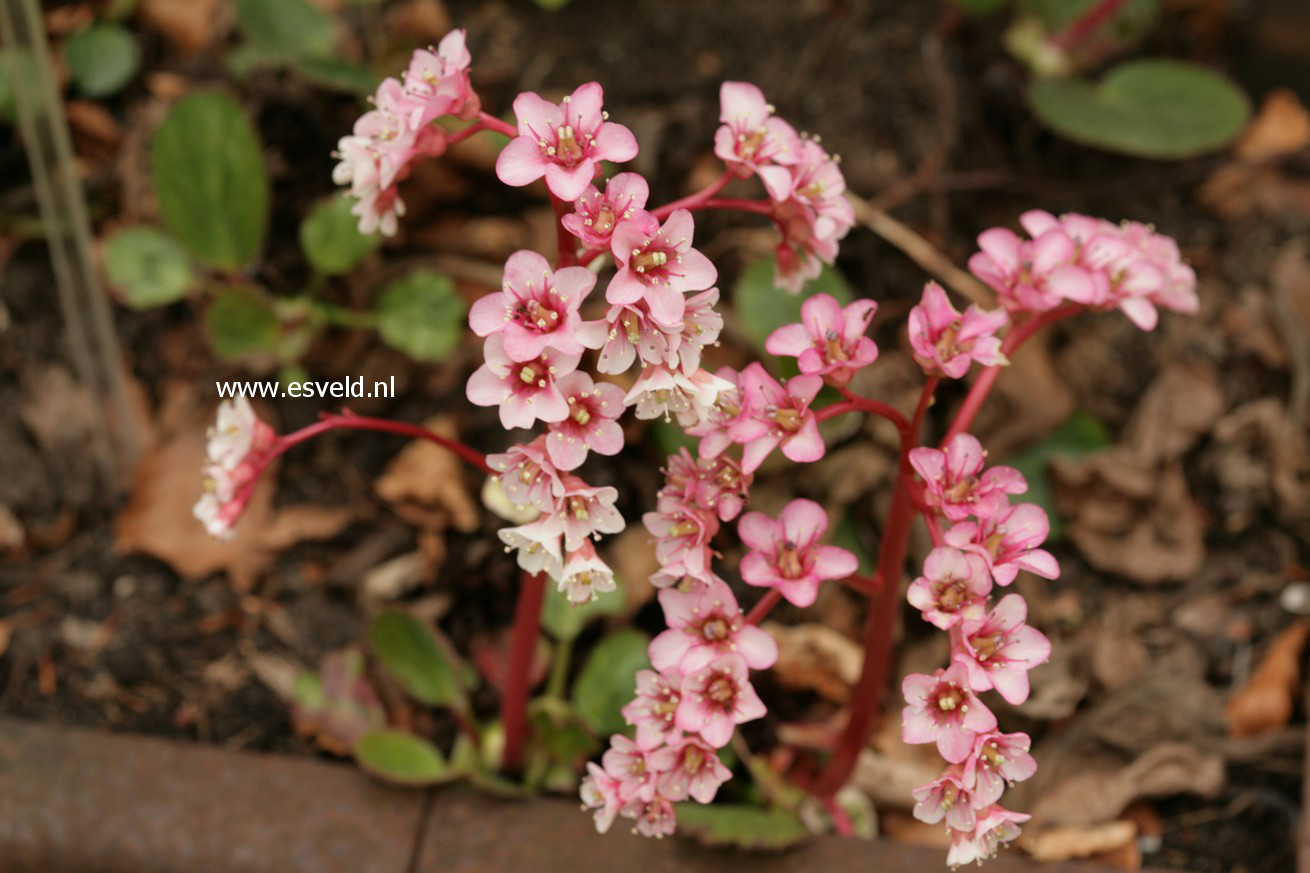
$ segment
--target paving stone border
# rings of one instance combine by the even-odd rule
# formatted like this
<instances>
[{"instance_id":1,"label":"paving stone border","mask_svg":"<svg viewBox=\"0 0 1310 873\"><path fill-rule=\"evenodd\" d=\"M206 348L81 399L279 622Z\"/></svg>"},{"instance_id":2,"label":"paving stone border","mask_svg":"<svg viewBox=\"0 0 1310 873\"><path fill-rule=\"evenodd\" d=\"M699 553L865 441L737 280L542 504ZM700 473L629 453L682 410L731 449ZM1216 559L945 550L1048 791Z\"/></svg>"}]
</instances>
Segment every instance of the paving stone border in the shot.
<instances>
[{"instance_id":1,"label":"paving stone border","mask_svg":"<svg viewBox=\"0 0 1310 873\"><path fill-rule=\"evenodd\" d=\"M575 803L562 800L505 801L457 788L428 792L406 791L378 784L348 766L298 758L230 751L208 746L0 719L0 871L7 873L557 873L715 873L748 869L753 873L935 873L944 869L942 854L885 841L865 842L824 837L791 852L765 855L706 849L681 840L651 841L621 832L598 836ZM1033 865L1016 856L1005 856L984 868L991 873L1110 873L1105 868L1083 864Z\"/></svg>"}]
</instances>

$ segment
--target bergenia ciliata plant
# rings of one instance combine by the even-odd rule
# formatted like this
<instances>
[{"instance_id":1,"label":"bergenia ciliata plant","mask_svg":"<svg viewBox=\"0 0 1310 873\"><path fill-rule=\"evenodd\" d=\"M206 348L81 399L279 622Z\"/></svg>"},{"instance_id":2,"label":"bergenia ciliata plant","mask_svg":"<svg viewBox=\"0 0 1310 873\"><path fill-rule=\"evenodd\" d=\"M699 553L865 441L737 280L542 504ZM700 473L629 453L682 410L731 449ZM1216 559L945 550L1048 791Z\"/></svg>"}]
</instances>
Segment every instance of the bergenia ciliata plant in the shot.
<instances>
[{"instance_id":1,"label":"bergenia ciliata plant","mask_svg":"<svg viewBox=\"0 0 1310 873\"><path fill-rule=\"evenodd\" d=\"M652 206L646 179L629 171L600 179L601 163L634 159L639 145L629 128L609 119L598 82L583 84L556 104L530 92L514 99L514 126L485 113L471 85L464 31L454 31L434 50L416 51L404 78L384 81L367 112L340 143L335 180L349 187L361 232L394 233L405 208L397 187L413 165L482 130L510 136L495 165L506 185L525 186L543 179L557 216L554 263L538 252L518 251L505 264L502 288L472 305L469 326L483 341L484 361L466 383L469 402L496 409L506 431L542 426L535 438L490 456L411 424L334 413L298 432L277 436L243 398L220 408L197 515L215 536L230 535L262 471L285 450L323 431L343 427L381 430L434 440L489 474L503 492L503 513L517 521L499 532L524 573L510 669L527 673L547 579L573 604L612 594L615 578L593 543L624 528L614 488L588 485L584 471L589 454L616 455L623 447L622 414L676 421L700 443L669 458L655 506L641 518L654 540L660 570L651 577L668 627L649 644L650 669L636 673L634 699L622 710L634 737L618 736L581 782L581 797L601 832L625 817L639 834L659 837L675 831L675 802L709 803L731 773L719 756L739 725L766 714L750 675L775 663L779 649L758 623L780 599L808 608L823 584L841 583L870 596L863 669L845 726L821 771L788 775L804 789L828 802L847 781L882 704L911 526L922 515L934 545L906 596L924 620L949 635L950 661L935 672L905 677L902 728L906 743L935 744L944 764L940 777L914 791L916 817L949 829L951 866L984 859L1017 835L1025 816L1000 806L1005 787L1036 771L1027 735L1001 732L985 700L993 692L1013 705L1028 698L1028 670L1048 659L1051 643L1026 622L1026 603L1016 592L993 597L1023 570L1054 580L1060 567L1043 546L1049 523L1041 507L1018 501L1028 485L1016 469L991 465L969 428L1009 355L1041 328L1083 311L1119 309L1143 330L1155 327L1158 308L1196 312L1195 278L1172 240L1143 225L1033 211L1019 217L1027 237L1001 227L983 232L969 269L996 292L1000 309L956 308L944 288L930 281L908 319L909 342L926 378L919 402L909 414L849 390L854 374L878 361L878 348L866 333L878 304L815 294L803 302L801 322L780 327L766 340L769 353L796 358L799 375L779 380L760 362L708 371L702 356L722 330L716 267L697 247L695 213L706 209L739 210L769 219L777 229L777 293L796 292L834 258L854 219L838 160L777 116L758 87L724 82L713 149L726 168L707 188L672 203ZM832 524L820 504L795 498L775 517L747 509L754 473L775 451L798 465L819 460L827 451L819 423L859 412L888 418L900 435L899 468L874 575L861 577L853 553L823 542ZM961 380L976 364L981 368L940 445L920 445L925 415L942 380ZM765 593L746 614L718 570L714 539L733 522L745 553L736 574ZM506 702L505 769L516 769L523 741L523 703ZM733 200L718 195L731 181L758 176L765 197ZM606 304L601 319L587 321L579 313L600 284ZM627 391L602 377L626 374L639 365ZM842 399L817 405L825 383Z\"/></svg>"}]
</instances>

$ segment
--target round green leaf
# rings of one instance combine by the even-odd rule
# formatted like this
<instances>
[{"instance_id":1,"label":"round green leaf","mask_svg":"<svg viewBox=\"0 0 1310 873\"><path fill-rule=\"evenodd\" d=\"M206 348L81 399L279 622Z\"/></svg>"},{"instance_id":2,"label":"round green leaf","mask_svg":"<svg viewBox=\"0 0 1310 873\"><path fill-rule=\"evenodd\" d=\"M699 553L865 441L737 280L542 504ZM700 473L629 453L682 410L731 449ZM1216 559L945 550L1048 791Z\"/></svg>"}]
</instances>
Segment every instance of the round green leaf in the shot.
<instances>
[{"instance_id":1,"label":"round green leaf","mask_svg":"<svg viewBox=\"0 0 1310 873\"><path fill-rule=\"evenodd\" d=\"M780 326L801 321L801 307L805 299L817 293L828 293L844 305L853 299L849 287L839 272L830 266L825 266L819 276L806 284L799 294L794 295L775 285L776 260L772 255L757 260L746 267L734 288L733 307L744 331L762 353L768 336Z\"/></svg>"},{"instance_id":2,"label":"round green leaf","mask_svg":"<svg viewBox=\"0 0 1310 873\"><path fill-rule=\"evenodd\" d=\"M1097 84L1078 78L1038 80L1030 89L1030 100L1037 115L1056 132L1079 143L1137 156L1162 159L1181 159L1220 149L1240 134L1249 120L1250 104L1245 94L1233 83L1215 71L1193 64L1169 60L1138 60L1115 67Z\"/></svg>"},{"instance_id":3,"label":"round green leaf","mask_svg":"<svg viewBox=\"0 0 1310 873\"><path fill-rule=\"evenodd\" d=\"M367 732L355 743L354 752L357 761L363 769L383 780L409 786L432 785L452 780L453 774L440 751L427 741L403 731L382 729Z\"/></svg>"},{"instance_id":4,"label":"round green leaf","mask_svg":"<svg viewBox=\"0 0 1310 873\"><path fill-rule=\"evenodd\" d=\"M75 34L68 39L65 45L65 56L73 82L82 93L94 99L114 94L127 84L136 73L139 65L139 47L131 32L118 24L96 24L88 29Z\"/></svg>"},{"instance_id":5,"label":"round green leaf","mask_svg":"<svg viewBox=\"0 0 1310 873\"><path fill-rule=\"evenodd\" d=\"M267 225L269 192L264 161L256 132L238 104L227 95L213 91L193 94L175 104L156 133L151 148L153 182L162 215L170 229L201 263L221 269L236 270L248 264L259 252Z\"/></svg>"},{"instance_id":6,"label":"round green leaf","mask_svg":"<svg viewBox=\"0 0 1310 873\"><path fill-rule=\"evenodd\" d=\"M301 224L299 232L301 246L310 265L318 272L325 275L337 275L347 273L356 266L380 244L378 234L362 234L358 229L358 218L350 211L354 201L342 195L336 195L318 202Z\"/></svg>"},{"instance_id":7,"label":"round green leaf","mask_svg":"<svg viewBox=\"0 0 1310 873\"><path fill-rule=\"evenodd\" d=\"M262 295L248 288L229 288L220 292L206 312L205 323L216 353L225 358L237 358L252 354L276 352L281 339L281 323L276 313Z\"/></svg>"},{"instance_id":8,"label":"round green leaf","mask_svg":"<svg viewBox=\"0 0 1310 873\"><path fill-rule=\"evenodd\" d=\"M632 698L636 672L649 666L646 649L649 639L647 635L634 629L624 629L604 638L592 651L576 680L573 691L574 704L578 715L594 733L604 735L624 732L629 729L619 710Z\"/></svg>"},{"instance_id":9,"label":"round green leaf","mask_svg":"<svg viewBox=\"0 0 1310 873\"><path fill-rule=\"evenodd\" d=\"M378 331L386 343L420 360L439 361L455 349L463 332L465 311L464 303L455 293L452 279L429 270L417 270L407 276L388 285L377 303Z\"/></svg>"},{"instance_id":10,"label":"round green leaf","mask_svg":"<svg viewBox=\"0 0 1310 873\"><path fill-rule=\"evenodd\" d=\"M125 296L129 305L136 309L164 305L182 299L194 285L197 278L186 252L176 241L159 230L145 226L123 229L108 240L105 247L105 267L110 284Z\"/></svg>"},{"instance_id":11,"label":"round green leaf","mask_svg":"<svg viewBox=\"0 0 1310 873\"><path fill-rule=\"evenodd\" d=\"M386 668L413 697L428 705L464 708L466 701L451 657L430 629L417 617L405 612L385 611L375 619L370 630L370 639L375 653Z\"/></svg>"},{"instance_id":12,"label":"round green leaf","mask_svg":"<svg viewBox=\"0 0 1310 873\"><path fill-rule=\"evenodd\" d=\"M242 34L249 43L270 59L276 57L288 60L305 57L329 57L333 52L336 40L335 24L330 16L307 0L237 0L237 21Z\"/></svg>"}]
</instances>

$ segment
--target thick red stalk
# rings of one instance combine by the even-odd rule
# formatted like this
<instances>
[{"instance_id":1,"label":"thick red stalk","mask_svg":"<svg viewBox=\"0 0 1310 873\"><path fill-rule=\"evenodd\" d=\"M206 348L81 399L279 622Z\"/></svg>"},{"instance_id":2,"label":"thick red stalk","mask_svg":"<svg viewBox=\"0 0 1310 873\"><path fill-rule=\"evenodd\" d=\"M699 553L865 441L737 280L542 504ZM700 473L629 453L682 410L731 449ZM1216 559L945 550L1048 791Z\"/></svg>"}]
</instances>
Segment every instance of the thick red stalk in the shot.
<instances>
[{"instance_id":1,"label":"thick red stalk","mask_svg":"<svg viewBox=\"0 0 1310 873\"><path fill-rule=\"evenodd\" d=\"M485 128L502 134L511 138L517 137L519 133L516 127L496 117L485 112L479 112L479 121Z\"/></svg>"},{"instance_id":2,"label":"thick red stalk","mask_svg":"<svg viewBox=\"0 0 1310 873\"><path fill-rule=\"evenodd\" d=\"M465 444L432 431L418 425L386 419L358 416L346 410L340 414L321 413L319 422L280 437L272 449L263 460L261 468L293 447L323 433L336 429L349 429L381 431L430 441L454 453L466 462L488 475L494 475L484 456Z\"/></svg>"},{"instance_id":3,"label":"thick red stalk","mask_svg":"<svg viewBox=\"0 0 1310 873\"><path fill-rule=\"evenodd\" d=\"M1102 0L1090 8L1061 32L1052 36L1049 41L1053 45L1061 49L1069 49L1078 45L1094 33L1097 29L1111 20L1125 4L1128 0Z\"/></svg>"},{"instance_id":4,"label":"thick red stalk","mask_svg":"<svg viewBox=\"0 0 1310 873\"><path fill-rule=\"evenodd\" d=\"M754 606L744 619L747 624L758 624L781 599L781 593L778 589L774 588L768 591Z\"/></svg>"},{"instance_id":5,"label":"thick red stalk","mask_svg":"<svg viewBox=\"0 0 1310 873\"><path fill-rule=\"evenodd\" d=\"M504 772L516 773L522 770L528 699L531 691L529 676L539 634L541 613L546 587L546 574L531 574L523 572L516 605L509 658L502 691L500 715L505 738L502 765Z\"/></svg>"},{"instance_id":6,"label":"thick red stalk","mask_svg":"<svg viewBox=\"0 0 1310 873\"><path fill-rule=\"evenodd\" d=\"M550 198L555 213L558 255L556 267L560 268L574 265L576 261L577 241L569 231L562 225L562 218L572 211L571 204L561 200L552 192Z\"/></svg>"},{"instance_id":7,"label":"thick red stalk","mask_svg":"<svg viewBox=\"0 0 1310 873\"><path fill-rule=\"evenodd\" d=\"M917 512L914 500L914 472L909 462L909 452L916 442L923 418L932 401L939 380L935 376L927 382L907 430L903 431L898 473L887 524L879 551L875 578L880 583L866 617L864 636L864 660L861 675L853 691L850 715L834 749L834 753L818 776L811 790L820 797L831 797L847 782L881 707L883 694L890 674L894 625L901 601L901 583L911 527Z\"/></svg>"},{"instance_id":8,"label":"thick red stalk","mask_svg":"<svg viewBox=\"0 0 1310 873\"><path fill-rule=\"evenodd\" d=\"M692 194L651 210L652 214L662 221L678 209L694 209L711 198L729 184L735 176L733 172L725 169L722 174L706 187Z\"/></svg>"}]
</instances>

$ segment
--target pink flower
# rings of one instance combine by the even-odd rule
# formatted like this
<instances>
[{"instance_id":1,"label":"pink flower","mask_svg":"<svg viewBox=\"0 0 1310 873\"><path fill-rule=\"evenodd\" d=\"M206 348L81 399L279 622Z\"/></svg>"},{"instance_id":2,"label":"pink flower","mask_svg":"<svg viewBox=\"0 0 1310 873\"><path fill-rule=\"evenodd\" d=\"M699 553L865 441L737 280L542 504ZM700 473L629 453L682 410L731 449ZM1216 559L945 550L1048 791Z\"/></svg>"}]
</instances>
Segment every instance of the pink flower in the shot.
<instances>
[{"instance_id":1,"label":"pink flower","mask_svg":"<svg viewBox=\"0 0 1310 873\"><path fill-rule=\"evenodd\" d=\"M558 471L548 457L545 436L539 436L526 445L514 445L504 453L487 455L487 463L501 479L501 485L507 497L519 507L533 506L544 513L552 510L563 489Z\"/></svg>"},{"instance_id":2,"label":"pink flower","mask_svg":"<svg viewBox=\"0 0 1310 873\"><path fill-rule=\"evenodd\" d=\"M874 363L879 353L873 340L864 335L878 306L873 300L860 300L843 307L829 294L814 294L801 305L802 322L777 328L766 340L766 350L773 354L797 357L801 373L824 376L829 383L840 387L848 385L856 370Z\"/></svg>"},{"instance_id":3,"label":"pink flower","mask_svg":"<svg viewBox=\"0 0 1310 873\"><path fill-rule=\"evenodd\" d=\"M970 305L963 316L952 306L943 289L934 281L925 286L921 303L910 311L908 326L909 338L917 361L926 372L953 378L963 377L974 360L984 366L1003 365L1009 363L1001 351L1001 340L994 334L1010 321L1004 310L985 312L975 305Z\"/></svg>"},{"instance_id":4,"label":"pink flower","mask_svg":"<svg viewBox=\"0 0 1310 873\"><path fill-rule=\"evenodd\" d=\"M667 798L657 794L653 799L638 808L635 812L635 832L643 836L657 839L674 834L676 827L676 812L672 802Z\"/></svg>"},{"instance_id":5,"label":"pink flower","mask_svg":"<svg viewBox=\"0 0 1310 873\"><path fill-rule=\"evenodd\" d=\"M987 563L980 555L948 547L933 548L925 560L922 575L913 581L907 590L907 600L923 613L923 618L943 630L947 630L966 619L981 618L986 614L986 598L993 585Z\"/></svg>"},{"instance_id":6,"label":"pink flower","mask_svg":"<svg viewBox=\"0 0 1310 873\"><path fill-rule=\"evenodd\" d=\"M696 486L695 499L700 505L716 510L720 520L726 522L736 518L744 507L753 477L743 472L739 461L730 456L721 454L713 458L699 462L700 478Z\"/></svg>"},{"instance_id":7,"label":"pink flower","mask_svg":"<svg viewBox=\"0 0 1310 873\"><path fill-rule=\"evenodd\" d=\"M1036 772L1037 764L1030 752L1031 738L1025 733L1002 734L993 732L978 735L974 751L964 766L964 784L970 786L974 803L980 807L990 806L1000 800L1006 785L1028 779Z\"/></svg>"},{"instance_id":8,"label":"pink flower","mask_svg":"<svg viewBox=\"0 0 1310 873\"><path fill-rule=\"evenodd\" d=\"M465 393L474 405L498 407L500 420L505 429L530 428L535 421L560 422L569 416L569 407L557 384L557 380L574 372L581 355L563 353L547 347L534 359L524 362L511 360L505 349L505 334L494 333L487 337L484 346L485 363L470 376Z\"/></svg>"},{"instance_id":9,"label":"pink flower","mask_svg":"<svg viewBox=\"0 0 1310 873\"><path fill-rule=\"evenodd\" d=\"M1023 596L1010 594L1002 598L988 615L982 618L964 620L960 626L960 646L955 655L955 661L967 668L970 686L978 692L994 687L1007 702L1016 705L1025 702L1029 693L1028 671L1047 660L1051 650L1050 641L1036 629L1026 625L1027 609Z\"/></svg>"},{"instance_id":10,"label":"pink flower","mask_svg":"<svg viewBox=\"0 0 1310 873\"><path fill-rule=\"evenodd\" d=\"M723 82L720 89L721 123L714 136L716 155L744 176L753 172L759 175L771 197L776 200L785 200L791 191L791 173L784 167L773 165L775 161L788 162L794 158L799 145L799 138L791 126L773 115L774 109L768 104L759 88L745 82Z\"/></svg>"},{"instance_id":11,"label":"pink flower","mask_svg":"<svg viewBox=\"0 0 1310 873\"><path fill-rule=\"evenodd\" d=\"M752 474L776 446L781 446L782 452L788 459L799 462L811 462L823 457L826 449L810 405L822 386L822 379L814 375L801 375L788 380L785 387L772 378L759 362L753 362L741 372L738 384L744 403L741 413L727 430L734 441L744 444L742 470Z\"/></svg>"},{"instance_id":12,"label":"pink flower","mask_svg":"<svg viewBox=\"0 0 1310 873\"><path fill-rule=\"evenodd\" d=\"M221 539L231 539L235 534L235 526L252 496L259 476L266 465L276 440L273 428L257 417L248 399L238 395L234 400L221 402L217 411L215 427L210 431L207 447L207 463L203 468L204 492L193 507L193 516L202 523L211 536Z\"/></svg>"},{"instance_id":13,"label":"pink flower","mask_svg":"<svg viewBox=\"0 0 1310 873\"><path fill-rule=\"evenodd\" d=\"M674 720L681 698L682 673L678 670L670 670L659 673L644 669L636 674L636 697L622 708L622 714L625 720L636 727L637 743L644 748L652 749L667 742L672 732L676 730Z\"/></svg>"},{"instance_id":14,"label":"pink flower","mask_svg":"<svg viewBox=\"0 0 1310 873\"><path fill-rule=\"evenodd\" d=\"M671 370L661 365L646 367L625 397L625 404L636 407L635 414L638 419L675 418L683 428L692 428L704 422L710 415L722 391L731 390L732 384L703 370L698 370L689 376L678 370Z\"/></svg>"},{"instance_id":15,"label":"pink flower","mask_svg":"<svg viewBox=\"0 0 1310 873\"><path fill-rule=\"evenodd\" d=\"M1012 583L1021 569L1049 579L1058 578L1060 571L1058 563L1050 553L1038 548L1045 540L1049 532L1049 521L1044 511L1036 504L1020 504L1013 507L1003 506L991 517L974 522L961 522L951 527L945 534L946 543L954 547L975 552L987 560L996 584L1006 586Z\"/></svg>"},{"instance_id":16,"label":"pink flower","mask_svg":"<svg viewBox=\"0 0 1310 873\"><path fill-rule=\"evenodd\" d=\"M272 427L258 418L248 398L241 394L230 400L223 400L218 406L215 425L209 431L206 449L209 462L230 471L234 470L270 449L275 439L275 433Z\"/></svg>"},{"instance_id":17,"label":"pink flower","mask_svg":"<svg viewBox=\"0 0 1310 873\"><path fill-rule=\"evenodd\" d=\"M690 733L697 733L712 747L721 748L729 743L736 725L762 717L767 710L748 681L746 661L740 654L726 654L720 656L703 668L684 675L681 700L675 718L677 727Z\"/></svg>"},{"instance_id":18,"label":"pink flower","mask_svg":"<svg viewBox=\"0 0 1310 873\"><path fill-rule=\"evenodd\" d=\"M983 471L986 454L978 440L970 434L960 432L947 443L944 450L922 447L910 450L909 461L924 481L926 502L952 521L960 521L970 516L989 517L1008 503L1007 495L1023 493L1027 490L1026 479L1012 467L999 466Z\"/></svg>"},{"instance_id":19,"label":"pink flower","mask_svg":"<svg viewBox=\"0 0 1310 873\"><path fill-rule=\"evenodd\" d=\"M819 236L816 226L819 218L818 214L799 200L790 199L773 204L773 217L781 235L775 250L775 285L794 295L800 294L807 282L816 278L821 274L824 264L833 264L839 251L838 239Z\"/></svg>"},{"instance_id":20,"label":"pink flower","mask_svg":"<svg viewBox=\"0 0 1310 873\"><path fill-rule=\"evenodd\" d=\"M410 102L416 105L408 121L415 130L421 128L440 116L450 114L466 119L476 118L480 110L480 100L472 88L469 77L471 56L465 44L466 32L460 28L447 34L435 50L418 49L414 53L404 79L405 90Z\"/></svg>"},{"instance_id":21,"label":"pink flower","mask_svg":"<svg viewBox=\"0 0 1310 873\"><path fill-rule=\"evenodd\" d=\"M770 635L755 625L747 624L729 587L721 581L716 580L689 593L670 587L659 592L659 599L669 628L651 640L648 650L652 666L657 670L677 669L684 674L700 670L720 655L734 653L741 655L747 666L753 669L767 669L777 660L777 645Z\"/></svg>"},{"instance_id":22,"label":"pink flower","mask_svg":"<svg viewBox=\"0 0 1310 873\"><path fill-rule=\"evenodd\" d=\"M553 272L545 258L535 252L523 250L512 254L505 265L503 291L482 297L470 308L469 325L478 336L502 334L505 352L513 362L531 361L549 347L567 355L580 355L585 348L575 336L580 320L577 309L595 285L596 275L584 267L568 267Z\"/></svg>"},{"instance_id":23,"label":"pink flower","mask_svg":"<svg viewBox=\"0 0 1310 873\"><path fill-rule=\"evenodd\" d=\"M529 573L544 573L554 579L561 579L563 572L563 551L561 545L561 526L553 516L546 515L528 524L500 529L497 534L504 544L506 552L515 552L519 567Z\"/></svg>"},{"instance_id":24,"label":"pink flower","mask_svg":"<svg viewBox=\"0 0 1310 873\"><path fill-rule=\"evenodd\" d=\"M683 737L675 742L651 752L650 759L653 767L659 772L658 787L661 795L673 801L680 801L689 798L703 804L711 803L719 786L731 778L731 772L720 760L716 750L697 737Z\"/></svg>"},{"instance_id":25,"label":"pink flower","mask_svg":"<svg viewBox=\"0 0 1310 873\"><path fill-rule=\"evenodd\" d=\"M719 289L712 288L686 300L681 329L676 346L676 361L673 355L668 360L669 365L679 367L683 373L690 376L699 369L702 358L702 351L705 346L717 343L724 324L723 316L713 308L719 299Z\"/></svg>"},{"instance_id":26,"label":"pink flower","mask_svg":"<svg viewBox=\"0 0 1310 873\"><path fill-rule=\"evenodd\" d=\"M978 238L979 251L969 259L969 270L996 291L1002 303L1009 310L1046 311L1067 301L1092 302L1096 295L1096 284L1087 270L1074 264L1077 247L1062 227L1052 227L1032 241L1025 241L1006 228L994 228L984 231Z\"/></svg>"},{"instance_id":27,"label":"pink flower","mask_svg":"<svg viewBox=\"0 0 1310 873\"><path fill-rule=\"evenodd\" d=\"M575 212L560 219L564 227L591 249L609 249L614 229L621 222L634 219L644 211L649 195L648 182L638 173L618 173L607 181L604 195L593 185L589 185L575 203Z\"/></svg>"},{"instance_id":28,"label":"pink flower","mask_svg":"<svg viewBox=\"0 0 1310 873\"><path fill-rule=\"evenodd\" d=\"M750 550L741 562L741 576L748 585L777 588L790 603L803 607L814 604L821 581L847 577L858 569L858 560L848 550L818 543L828 524L827 515L817 502L796 498L784 508L776 521L759 512L746 513L738 523L738 534Z\"/></svg>"},{"instance_id":29,"label":"pink flower","mask_svg":"<svg viewBox=\"0 0 1310 873\"><path fill-rule=\"evenodd\" d=\"M678 565L686 572L700 575L708 571L710 560L709 542L720 527L719 522L714 513L675 495L663 495L658 498L656 511L644 513L643 523L656 539L656 557L662 566Z\"/></svg>"},{"instance_id":30,"label":"pink flower","mask_svg":"<svg viewBox=\"0 0 1310 873\"><path fill-rule=\"evenodd\" d=\"M621 163L634 158L638 151L637 142L628 128L605 120L602 88L597 82L581 85L559 105L553 104L530 92L520 93L513 103L520 134L501 151L496 164L497 176L508 186L525 186L544 176L549 189L559 199L570 202L579 198L591 182L599 162L605 160Z\"/></svg>"},{"instance_id":31,"label":"pink flower","mask_svg":"<svg viewBox=\"0 0 1310 873\"><path fill-rule=\"evenodd\" d=\"M913 796L916 802L912 812L915 818L928 824L935 824L944 820L949 830L973 833L976 823L976 815L971 794L965 783L961 768L957 765L952 765L937 779L913 790Z\"/></svg>"},{"instance_id":32,"label":"pink flower","mask_svg":"<svg viewBox=\"0 0 1310 873\"><path fill-rule=\"evenodd\" d=\"M1021 831L1017 824L1028 820L1030 816L1003 809L998 806L993 806L979 812L975 830L968 834L958 831L951 831L951 846L948 852L947 864L952 868L972 863L979 863L995 855L999 848L1016 838Z\"/></svg>"},{"instance_id":33,"label":"pink flower","mask_svg":"<svg viewBox=\"0 0 1310 873\"><path fill-rule=\"evenodd\" d=\"M607 286L606 299L612 304L631 304L644 299L653 318L662 324L675 325L680 323L684 314L686 293L711 288L717 277L717 272L710 260L691 246L695 223L689 211L680 209L674 211L661 227L650 214L619 223L612 235L611 248L618 271Z\"/></svg>"},{"instance_id":34,"label":"pink flower","mask_svg":"<svg viewBox=\"0 0 1310 873\"><path fill-rule=\"evenodd\" d=\"M564 548L571 552L582 548L588 538L601 533L618 533L624 529L625 523L622 516L614 506L618 493L615 487L591 487L575 475L564 473L562 477L563 493L556 505L553 513L545 518L548 524L564 535Z\"/></svg>"},{"instance_id":35,"label":"pink flower","mask_svg":"<svg viewBox=\"0 0 1310 873\"><path fill-rule=\"evenodd\" d=\"M846 189L844 177L840 170L838 160L821 147L816 139L806 139L801 142L796 158L791 164L793 199L813 211L812 232L817 239L834 242L843 238L854 224L853 206L843 195Z\"/></svg>"},{"instance_id":36,"label":"pink flower","mask_svg":"<svg viewBox=\"0 0 1310 873\"><path fill-rule=\"evenodd\" d=\"M994 730L997 723L994 715L978 699L969 686L966 669L958 663L931 675L915 674L904 677L902 689L907 704L903 712L903 741L909 744L936 742L940 755L950 763L963 763L972 753L978 734Z\"/></svg>"},{"instance_id":37,"label":"pink flower","mask_svg":"<svg viewBox=\"0 0 1310 873\"><path fill-rule=\"evenodd\" d=\"M714 405L698 425L685 429L688 435L701 437L697 452L701 458L710 459L718 456L733 443L731 431L742 411L742 399L739 387L740 374L729 367L721 367L714 375L733 387L721 390Z\"/></svg>"},{"instance_id":38,"label":"pink flower","mask_svg":"<svg viewBox=\"0 0 1310 873\"><path fill-rule=\"evenodd\" d=\"M557 584L557 590L565 595L570 604L579 605L596 600L599 594L617 590L613 572L597 554L593 545L585 540L577 550L570 552L567 556Z\"/></svg>"},{"instance_id":39,"label":"pink flower","mask_svg":"<svg viewBox=\"0 0 1310 873\"><path fill-rule=\"evenodd\" d=\"M655 773L648 765L649 752L621 734L617 734L610 737L611 746L602 757L602 765L606 773L618 782L618 793L626 801L636 800L649 801L654 797L656 788Z\"/></svg>"},{"instance_id":40,"label":"pink flower","mask_svg":"<svg viewBox=\"0 0 1310 873\"><path fill-rule=\"evenodd\" d=\"M666 327L653 320L644 299L631 304L610 306L604 320L583 322L575 335L586 348L601 350L597 367L598 372L617 375L626 372L639 357L643 364L663 365L675 356Z\"/></svg>"},{"instance_id":41,"label":"pink flower","mask_svg":"<svg viewBox=\"0 0 1310 873\"><path fill-rule=\"evenodd\" d=\"M557 385L568 406L568 416L562 421L550 424L545 447L554 466L559 470L567 471L575 469L585 461L589 449L603 455L615 455L622 449L624 442L623 430L616 420L624 410L624 395L621 388L610 383L594 383L591 377L582 371L576 371L558 380Z\"/></svg>"},{"instance_id":42,"label":"pink flower","mask_svg":"<svg viewBox=\"0 0 1310 873\"><path fill-rule=\"evenodd\" d=\"M604 771L598 764L588 762L588 775L581 781L580 794L584 809L593 809L595 826L598 833L606 833L624 804L619 792L619 781Z\"/></svg>"}]
</instances>

